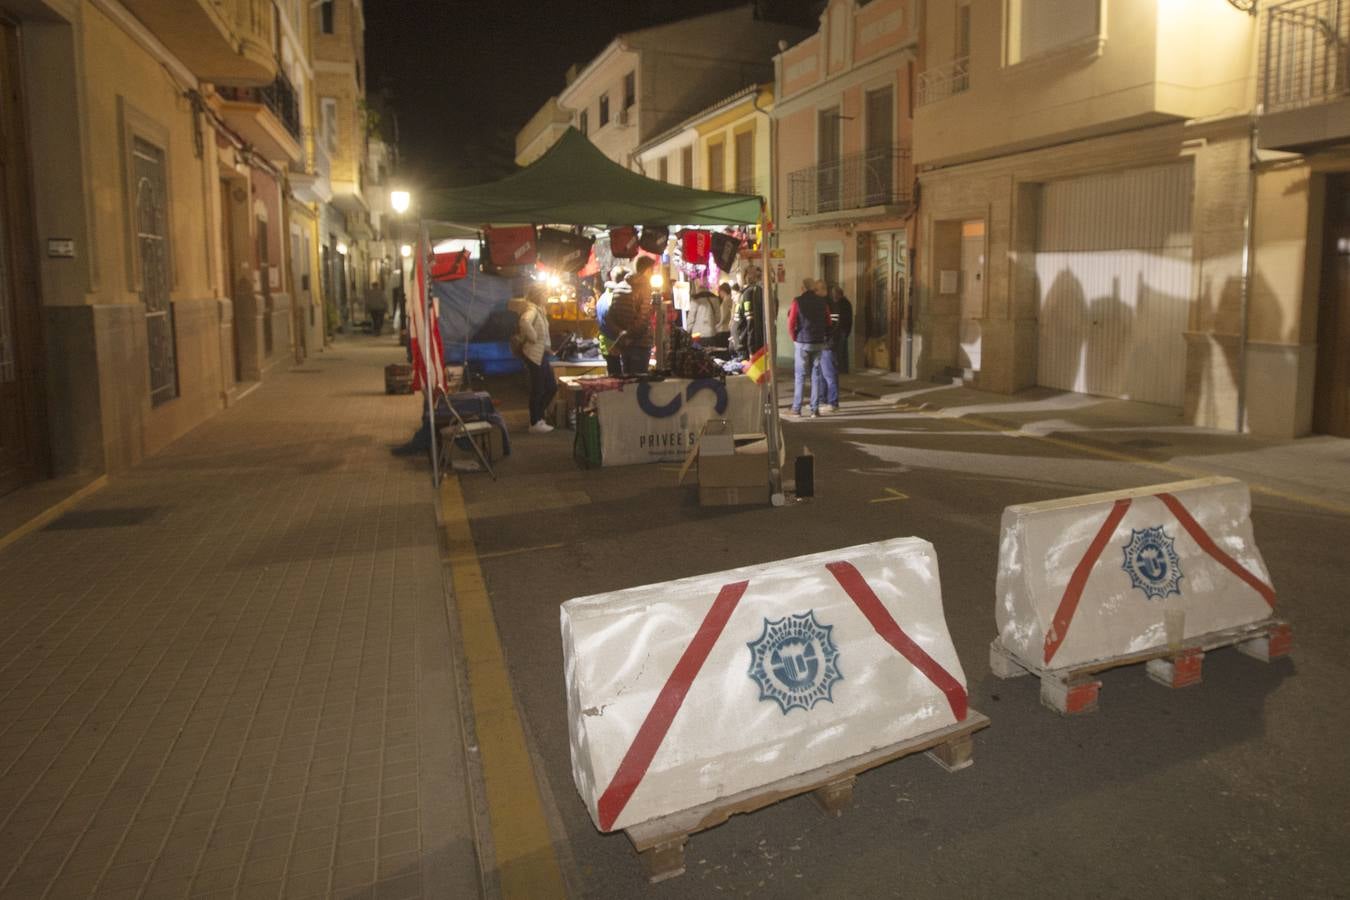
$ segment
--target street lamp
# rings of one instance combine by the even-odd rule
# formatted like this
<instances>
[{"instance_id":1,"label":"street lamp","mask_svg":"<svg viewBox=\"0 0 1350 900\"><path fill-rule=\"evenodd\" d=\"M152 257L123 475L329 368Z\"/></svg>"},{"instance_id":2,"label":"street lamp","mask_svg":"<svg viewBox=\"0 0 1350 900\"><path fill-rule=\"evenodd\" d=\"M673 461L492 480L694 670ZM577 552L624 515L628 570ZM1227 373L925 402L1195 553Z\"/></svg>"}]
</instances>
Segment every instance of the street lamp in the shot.
<instances>
[{"instance_id":1,"label":"street lamp","mask_svg":"<svg viewBox=\"0 0 1350 900\"><path fill-rule=\"evenodd\" d=\"M395 212L401 215L407 212L410 207L411 201L411 197L409 192L405 190L393 190L390 194L390 202L391 206Z\"/></svg>"},{"instance_id":2,"label":"street lamp","mask_svg":"<svg viewBox=\"0 0 1350 900\"><path fill-rule=\"evenodd\" d=\"M336 245L336 250L339 255L346 255L348 251L348 247L345 242L339 241Z\"/></svg>"},{"instance_id":3,"label":"street lamp","mask_svg":"<svg viewBox=\"0 0 1350 900\"><path fill-rule=\"evenodd\" d=\"M412 249L411 245L405 243L400 246L400 256L405 259L411 258L412 253Z\"/></svg>"}]
</instances>

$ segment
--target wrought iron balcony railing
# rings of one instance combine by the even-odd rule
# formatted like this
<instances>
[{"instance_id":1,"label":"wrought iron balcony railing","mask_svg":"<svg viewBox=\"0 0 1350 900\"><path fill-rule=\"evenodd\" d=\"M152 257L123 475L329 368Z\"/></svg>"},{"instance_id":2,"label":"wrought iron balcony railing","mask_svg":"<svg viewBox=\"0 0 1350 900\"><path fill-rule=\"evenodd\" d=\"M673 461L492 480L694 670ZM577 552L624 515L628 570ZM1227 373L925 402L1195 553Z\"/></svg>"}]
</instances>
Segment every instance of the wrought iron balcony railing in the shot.
<instances>
[{"instance_id":1,"label":"wrought iron balcony railing","mask_svg":"<svg viewBox=\"0 0 1350 900\"><path fill-rule=\"evenodd\" d=\"M238 102L261 104L271 111L295 139L300 140L302 136L300 113L296 92L285 75L279 73L272 83L259 87L219 87L218 90L225 99Z\"/></svg>"},{"instance_id":2,"label":"wrought iron balcony railing","mask_svg":"<svg viewBox=\"0 0 1350 900\"><path fill-rule=\"evenodd\" d=\"M1271 113L1323 103L1350 96L1350 0L1291 0L1271 7L1266 11L1261 35L1262 79L1261 95L1264 112Z\"/></svg>"},{"instance_id":3,"label":"wrought iron balcony railing","mask_svg":"<svg viewBox=\"0 0 1350 900\"><path fill-rule=\"evenodd\" d=\"M917 78L917 91L916 106L923 106L969 90L969 56L962 56L942 65L930 68L920 73Z\"/></svg>"},{"instance_id":4,"label":"wrought iron balcony railing","mask_svg":"<svg viewBox=\"0 0 1350 900\"><path fill-rule=\"evenodd\" d=\"M903 206L912 202L913 167L909 148L887 145L789 173L789 218L884 206Z\"/></svg>"}]
</instances>

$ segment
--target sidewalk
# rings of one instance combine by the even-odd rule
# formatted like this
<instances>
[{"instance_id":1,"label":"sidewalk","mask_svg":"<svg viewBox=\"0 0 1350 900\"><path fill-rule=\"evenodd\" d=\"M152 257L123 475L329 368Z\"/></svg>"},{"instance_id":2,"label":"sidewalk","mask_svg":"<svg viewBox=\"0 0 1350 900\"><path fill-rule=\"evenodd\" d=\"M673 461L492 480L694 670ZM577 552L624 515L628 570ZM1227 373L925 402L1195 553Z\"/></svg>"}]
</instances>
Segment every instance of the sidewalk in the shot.
<instances>
[{"instance_id":1,"label":"sidewalk","mask_svg":"<svg viewBox=\"0 0 1350 900\"><path fill-rule=\"evenodd\" d=\"M1150 465L1178 478L1224 475L1246 480L1256 492L1340 513L1350 512L1350 489L1345 478L1345 461L1350 458L1350 440L1322 435L1283 440L1186 425L1179 409L1035 387L1007 396L962 385L910 380L874 369L840 375L843 414L848 413L849 395L890 403L905 411L1054 442L1065 442L1107 458Z\"/></svg>"},{"instance_id":2,"label":"sidewalk","mask_svg":"<svg viewBox=\"0 0 1350 900\"><path fill-rule=\"evenodd\" d=\"M162 896L467 897L478 892L444 579L426 459L391 456L418 424L417 398L385 396L381 368L402 355L391 338L340 343L328 353L269 380L261 389L49 524L0 551L0 897Z\"/></svg>"}]
</instances>

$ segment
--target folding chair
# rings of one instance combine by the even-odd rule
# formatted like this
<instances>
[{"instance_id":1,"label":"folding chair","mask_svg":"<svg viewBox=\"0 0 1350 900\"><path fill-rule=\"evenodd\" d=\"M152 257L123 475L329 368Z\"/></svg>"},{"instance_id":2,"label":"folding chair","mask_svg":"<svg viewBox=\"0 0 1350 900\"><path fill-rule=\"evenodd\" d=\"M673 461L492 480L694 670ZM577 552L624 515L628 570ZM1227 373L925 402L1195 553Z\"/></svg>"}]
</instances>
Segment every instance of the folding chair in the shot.
<instances>
[{"instance_id":1,"label":"folding chair","mask_svg":"<svg viewBox=\"0 0 1350 900\"><path fill-rule=\"evenodd\" d=\"M442 472L452 469L452 449L460 438L464 438L472 449L483 469L487 470L495 482L496 476L489 458L488 445L491 430L496 427L493 423L483 420L466 421L451 402L446 402L445 407L449 409L451 420L442 432L439 466Z\"/></svg>"}]
</instances>

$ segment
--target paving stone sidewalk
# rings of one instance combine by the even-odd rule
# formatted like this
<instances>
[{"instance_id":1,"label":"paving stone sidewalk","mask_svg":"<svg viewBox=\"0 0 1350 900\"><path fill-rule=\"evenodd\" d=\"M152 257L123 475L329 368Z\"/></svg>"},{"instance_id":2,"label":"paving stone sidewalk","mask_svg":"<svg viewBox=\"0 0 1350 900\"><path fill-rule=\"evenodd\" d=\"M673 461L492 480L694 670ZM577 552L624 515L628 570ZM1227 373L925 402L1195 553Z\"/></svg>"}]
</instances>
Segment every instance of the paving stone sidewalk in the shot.
<instances>
[{"instance_id":1,"label":"paving stone sidewalk","mask_svg":"<svg viewBox=\"0 0 1350 900\"><path fill-rule=\"evenodd\" d=\"M343 342L302 366L270 376L261 388L47 526L0 552L0 897L371 897L470 896L477 887L434 503L423 456L399 458L389 450L407 441L418 420L415 398L384 395L381 368L403 355L390 337Z\"/></svg>"}]
</instances>

